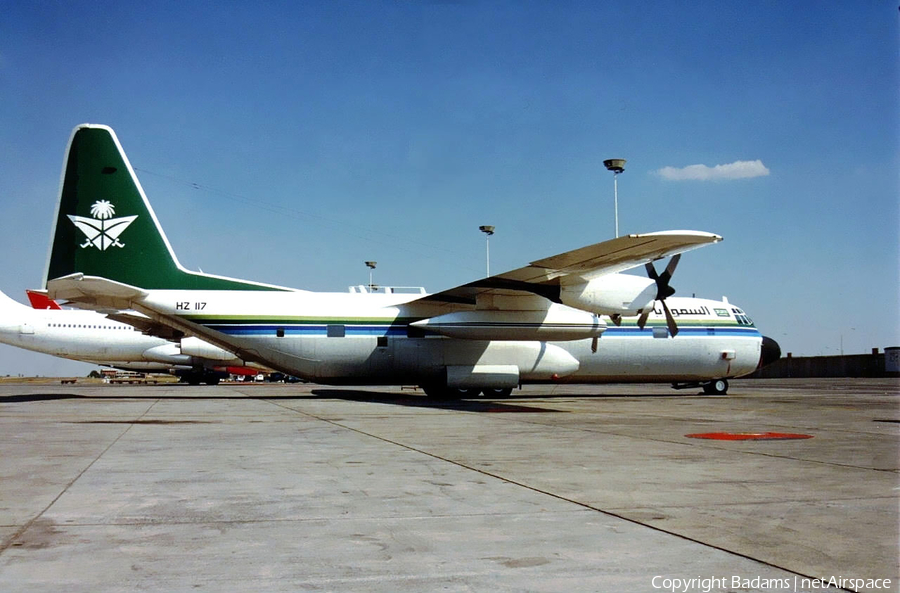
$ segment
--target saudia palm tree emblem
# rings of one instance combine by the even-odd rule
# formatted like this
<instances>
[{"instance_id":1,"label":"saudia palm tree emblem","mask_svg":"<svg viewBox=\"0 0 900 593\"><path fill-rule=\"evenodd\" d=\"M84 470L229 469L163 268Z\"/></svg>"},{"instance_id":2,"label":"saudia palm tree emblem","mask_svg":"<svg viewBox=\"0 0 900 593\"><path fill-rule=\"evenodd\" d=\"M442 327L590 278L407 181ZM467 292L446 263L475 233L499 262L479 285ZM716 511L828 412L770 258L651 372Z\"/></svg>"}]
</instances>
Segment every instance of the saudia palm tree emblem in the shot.
<instances>
[{"instance_id":1,"label":"saudia palm tree emblem","mask_svg":"<svg viewBox=\"0 0 900 593\"><path fill-rule=\"evenodd\" d=\"M115 207L109 201L99 200L92 205L90 211L94 218L90 218L72 215L67 215L78 229L82 231L86 237L86 241L79 247L86 248L92 246L104 251L111 246L122 248L126 246L117 239L122 233L138 216L134 215L116 218L112 218L115 212Z\"/></svg>"}]
</instances>

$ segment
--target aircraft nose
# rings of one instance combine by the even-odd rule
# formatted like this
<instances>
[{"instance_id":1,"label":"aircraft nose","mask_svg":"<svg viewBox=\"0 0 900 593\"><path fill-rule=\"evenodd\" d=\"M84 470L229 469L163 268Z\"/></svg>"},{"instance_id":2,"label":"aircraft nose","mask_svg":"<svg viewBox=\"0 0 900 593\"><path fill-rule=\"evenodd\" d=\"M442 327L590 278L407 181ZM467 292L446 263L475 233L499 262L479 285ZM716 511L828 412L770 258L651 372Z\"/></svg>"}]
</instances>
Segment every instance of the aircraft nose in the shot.
<instances>
[{"instance_id":1,"label":"aircraft nose","mask_svg":"<svg viewBox=\"0 0 900 593\"><path fill-rule=\"evenodd\" d=\"M777 342L773 339L765 336L763 336L759 368L765 367L781 358L781 349Z\"/></svg>"}]
</instances>

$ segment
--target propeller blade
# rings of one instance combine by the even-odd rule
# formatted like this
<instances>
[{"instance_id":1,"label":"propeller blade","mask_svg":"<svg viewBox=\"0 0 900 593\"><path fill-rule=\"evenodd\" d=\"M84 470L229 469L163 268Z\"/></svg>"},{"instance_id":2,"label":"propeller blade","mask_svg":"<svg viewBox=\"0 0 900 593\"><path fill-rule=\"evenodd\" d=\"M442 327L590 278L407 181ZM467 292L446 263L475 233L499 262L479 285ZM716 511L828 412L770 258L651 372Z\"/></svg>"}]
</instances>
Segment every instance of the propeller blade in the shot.
<instances>
[{"instance_id":1,"label":"propeller blade","mask_svg":"<svg viewBox=\"0 0 900 593\"><path fill-rule=\"evenodd\" d=\"M597 352L598 344L598 337L596 336L592 338L591 347L592 354Z\"/></svg>"},{"instance_id":2,"label":"propeller blade","mask_svg":"<svg viewBox=\"0 0 900 593\"><path fill-rule=\"evenodd\" d=\"M640 329L644 329L650 313L652 311L652 307L644 312L643 311L637 322L637 324ZM655 307L655 301L654 304Z\"/></svg>"},{"instance_id":3,"label":"propeller blade","mask_svg":"<svg viewBox=\"0 0 900 593\"><path fill-rule=\"evenodd\" d=\"M666 321L671 337L675 337L679 331L676 322L664 300L661 301L665 313Z\"/></svg>"},{"instance_id":4,"label":"propeller blade","mask_svg":"<svg viewBox=\"0 0 900 593\"><path fill-rule=\"evenodd\" d=\"M651 261L645 264L648 276L656 282L657 288L657 293L656 300L662 300L672 295L676 292L669 284L672 276L677 266L680 259L680 254L677 254L671 258L669 263L662 274L658 274Z\"/></svg>"},{"instance_id":5,"label":"propeller blade","mask_svg":"<svg viewBox=\"0 0 900 593\"><path fill-rule=\"evenodd\" d=\"M669 263L664 271L656 281L658 288L658 299L664 299L675 294L676 290L669 285L670 281L680 259L681 254L677 254L671 258Z\"/></svg>"},{"instance_id":6,"label":"propeller blade","mask_svg":"<svg viewBox=\"0 0 900 593\"><path fill-rule=\"evenodd\" d=\"M619 314L613 314L609 316L611 320L617 327L621 326L622 318L623 317Z\"/></svg>"},{"instance_id":7,"label":"propeller blade","mask_svg":"<svg viewBox=\"0 0 900 593\"><path fill-rule=\"evenodd\" d=\"M665 299L676 293L675 289L671 287L669 283L680 260L681 254L675 254L670 260L662 274L658 274L651 261L645 264L648 276L656 282L657 288L657 294L655 300L660 302L663 308L665 314L667 326L672 337L676 336L679 331L675 320L671 312L666 304ZM638 325L642 330L646 323L649 311L643 313L638 321Z\"/></svg>"},{"instance_id":8,"label":"propeller blade","mask_svg":"<svg viewBox=\"0 0 900 593\"><path fill-rule=\"evenodd\" d=\"M673 256L670 260L662 276L666 285L669 282L681 258L681 254L680 253Z\"/></svg>"}]
</instances>

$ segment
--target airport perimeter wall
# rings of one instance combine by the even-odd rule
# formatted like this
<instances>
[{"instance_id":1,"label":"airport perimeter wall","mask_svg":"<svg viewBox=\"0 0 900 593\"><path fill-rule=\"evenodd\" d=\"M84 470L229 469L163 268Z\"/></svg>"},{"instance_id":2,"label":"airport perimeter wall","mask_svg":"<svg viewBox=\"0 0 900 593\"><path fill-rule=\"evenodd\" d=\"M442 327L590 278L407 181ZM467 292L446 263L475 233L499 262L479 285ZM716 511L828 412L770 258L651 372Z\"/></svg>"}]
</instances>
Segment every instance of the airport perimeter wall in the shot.
<instances>
[{"instance_id":1,"label":"airport perimeter wall","mask_svg":"<svg viewBox=\"0 0 900 593\"><path fill-rule=\"evenodd\" d=\"M774 363L753 373L749 378L815 378L838 377L881 377L900 376L900 348L886 348L884 353L880 353L876 347L871 354L800 357L793 357L790 353Z\"/></svg>"}]
</instances>

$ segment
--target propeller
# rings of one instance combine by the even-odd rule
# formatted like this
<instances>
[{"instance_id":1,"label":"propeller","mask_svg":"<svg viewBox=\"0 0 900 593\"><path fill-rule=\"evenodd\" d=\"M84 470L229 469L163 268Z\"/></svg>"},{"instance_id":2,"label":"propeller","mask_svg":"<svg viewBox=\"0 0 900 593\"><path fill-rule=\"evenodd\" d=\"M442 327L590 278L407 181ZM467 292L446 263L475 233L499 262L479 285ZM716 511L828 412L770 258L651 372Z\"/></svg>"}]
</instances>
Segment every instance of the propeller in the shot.
<instances>
[{"instance_id":1,"label":"propeller","mask_svg":"<svg viewBox=\"0 0 900 593\"><path fill-rule=\"evenodd\" d=\"M670 260L666 268L662 274L658 274L652 262L648 262L645 266L649 277L655 281L657 285L657 293L655 300L660 302L665 313L666 321L670 334L674 337L678 332L678 328L674 318L664 300L675 293L675 289L671 287L669 283L682 254L676 254ZM638 326L643 329L652 310L648 310L643 312L638 320Z\"/></svg>"}]
</instances>

